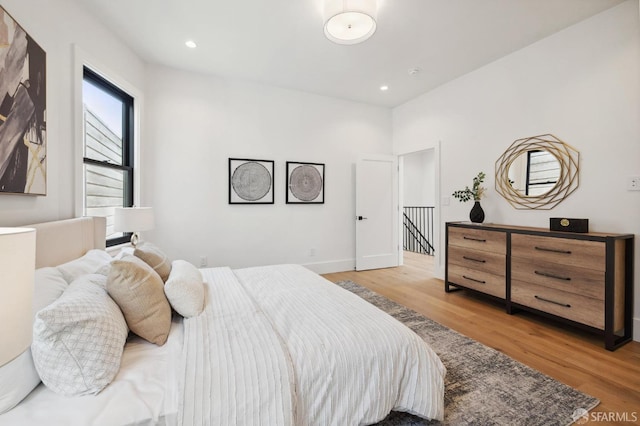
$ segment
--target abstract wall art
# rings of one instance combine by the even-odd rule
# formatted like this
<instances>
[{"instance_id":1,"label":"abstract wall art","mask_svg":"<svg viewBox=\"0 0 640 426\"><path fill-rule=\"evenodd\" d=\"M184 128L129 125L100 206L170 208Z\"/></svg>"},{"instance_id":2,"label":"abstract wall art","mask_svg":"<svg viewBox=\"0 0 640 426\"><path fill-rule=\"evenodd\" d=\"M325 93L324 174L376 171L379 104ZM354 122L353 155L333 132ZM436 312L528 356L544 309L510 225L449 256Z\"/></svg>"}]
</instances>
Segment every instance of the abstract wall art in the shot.
<instances>
[{"instance_id":1,"label":"abstract wall art","mask_svg":"<svg viewBox=\"0 0 640 426\"><path fill-rule=\"evenodd\" d=\"M318 163L288 162L286 164L287 185L286 192L286 204L324 204L325 172L325 165Z\"/></svg>"},{"instance_id":2,"label":"abstract wall art","mask_svg":"<svg viewBox=\"0 0 640 426\"><path fill-rule=\"evenodd\" d=\"M47 152L46 135L46 53L0 5L0 193L13 193L37 195L46 195L47 172L46 167Z\"/></svg>"},{"instance_id":3,"label":"abstract wall art","mask_svg":"<svg viewBox=\"0 0 640 426\"><path fill-rule=\"evenodd\" d=\"M229 204L274 204L274 161L266 160L260 160L229 158Z\"/></svg>"}]
</instances>

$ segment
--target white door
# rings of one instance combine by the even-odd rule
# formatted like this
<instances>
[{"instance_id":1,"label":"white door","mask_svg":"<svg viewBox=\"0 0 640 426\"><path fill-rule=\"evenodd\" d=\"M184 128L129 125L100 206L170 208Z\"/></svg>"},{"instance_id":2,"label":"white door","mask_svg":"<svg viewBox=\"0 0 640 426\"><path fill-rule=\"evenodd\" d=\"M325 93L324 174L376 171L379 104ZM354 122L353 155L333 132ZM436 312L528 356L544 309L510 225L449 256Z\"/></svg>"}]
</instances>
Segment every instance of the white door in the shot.
<instances>
[{"instance_id":1,"label":"white door","mask_svg":"<svg viewBox=\"0 0 640 426\"><path fill-rule=\"evenodd\" d=\"M356 166L356 270L360 271L365 270L398 266L398 181L397 158L393 156L363 156L358 159Z\"/></svg>"}]
</instances>

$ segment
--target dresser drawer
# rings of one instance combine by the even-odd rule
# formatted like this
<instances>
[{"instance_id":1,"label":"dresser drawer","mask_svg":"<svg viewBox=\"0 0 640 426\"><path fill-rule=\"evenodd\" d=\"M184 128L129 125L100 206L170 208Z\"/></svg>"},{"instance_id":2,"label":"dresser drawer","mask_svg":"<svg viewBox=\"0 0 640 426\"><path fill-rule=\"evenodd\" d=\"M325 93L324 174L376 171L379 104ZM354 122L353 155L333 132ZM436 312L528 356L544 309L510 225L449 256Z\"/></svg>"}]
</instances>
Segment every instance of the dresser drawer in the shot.
<instances>
[{"instance_id":1,"label":"dresser drawer","mask_svg":"<svg viewBox=\"0 0 640 426\"><path fill-rule=\"evenodd\" d=\"M582 296L551 288L511 279L511 301L526 306L600 329L604 330L604 303L600 300Z\"/></svg>"},{"instance_id":2,"label":"dresser drawer","mask_svg":"<svg viewBox=\"0 0 640 426\"><path fill-rule=\"evenodd\" d=\"M603 301L605 290L605 273L594 269L590 269L533 259L529 259L518 257L511 257L511 276L513 280L521 281L531 283L580 295Z\"/></svg>"},{"instance_id":3,"label":"dresser drawer","mask_svg":"<svg viewBox=\"0 0 640 426\"><path fill-rule=\"evenodd\" d=\"M517 234L511 235L511 253L512 257L517 257L575 266L604 271L606 266L606 256L605 243L602 242L551 237Z\"/></svg>"},{"instance_id":4,"label":"dresser drawer","mask_svg":"<svg viewBox=\"0 0 640 426\"><path fill-rule=\"evenodd\" d=\"M458 265L467 268L486 272L500 276L504 276L506 269L506 258L504 254L499 254L491 252L476 250L455 246L448 247L447 262L451 265Z\"/></svg>"},{"instance_id":5,"label":"dresser drawer","mask_svg":"<svg viewBox=\"0 0 640 426\"><path fill-rule=\"evenodd\" d=\"M498 297L504 299L506 296L506 281L504 276L495 275L490 273L473 269L458 265L452 264L448 266L448 281L452 284L456 284Z\"/></svg>"},{"instance_id":6,"label":"dresser drawer","mask_svg":"<svg viewBox=\"0 0 640 426\"><path fill-rule=\"evenodd\" d=\"M506 232L494 231L479 229L452 227L448 227L448 244L468 248L502 254L506 254Z\"/></svg>"}]
</instances>

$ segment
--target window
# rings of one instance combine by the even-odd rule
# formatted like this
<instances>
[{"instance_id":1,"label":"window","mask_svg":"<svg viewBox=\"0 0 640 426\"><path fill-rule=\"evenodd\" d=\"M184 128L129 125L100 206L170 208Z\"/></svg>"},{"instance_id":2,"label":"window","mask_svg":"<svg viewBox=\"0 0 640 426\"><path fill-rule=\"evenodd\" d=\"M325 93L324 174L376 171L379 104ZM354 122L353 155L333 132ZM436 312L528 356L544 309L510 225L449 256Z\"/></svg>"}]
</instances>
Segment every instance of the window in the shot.
<instances>
[{"instance_id":1,"label":"window","mask_svg":"<svg viewBox=\"0 0 640 426\"><path fill-rule=\"evenodd\" d=\"M134 172L133 165L133 116L133 98L122 90L85 67L83 74L83 124L84 128L83 179L84 190L83 205L83 214L89 216L102 216L107 218L107 246L128 242L131 234L115 233L113 225L114 211L116 207L129 207L133 205Z\"/></svg>"}]
</instances>

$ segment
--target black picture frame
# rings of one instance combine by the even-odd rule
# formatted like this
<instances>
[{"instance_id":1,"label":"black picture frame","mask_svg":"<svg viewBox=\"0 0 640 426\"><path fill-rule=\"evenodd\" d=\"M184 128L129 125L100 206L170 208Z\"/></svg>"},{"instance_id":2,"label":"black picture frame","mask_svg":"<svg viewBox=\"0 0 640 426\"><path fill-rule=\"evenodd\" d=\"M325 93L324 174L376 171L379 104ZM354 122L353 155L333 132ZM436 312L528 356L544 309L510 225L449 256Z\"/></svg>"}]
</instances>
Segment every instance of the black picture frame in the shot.
<instances>
[{"instance_id":1,"label":"black picture frame","mask_svg":"<svg viewBox=\"0 0 640 426\"><path fill-rule=\"evenodd\" d=\"M274 161L270 160L249 159L235 158L229 158L229 187L228 200L229 204L274 204Z\"/></svg>"},{"instance_id":2,"label":"black picture frame","mask_svg":"<svg viewBox=\"0 0 640 426\"><path fill-rule=\"evenodd\" d=\"M325 164L321 163L298 162L286 161L286 204L324 204L325 196Z\"/></svg>"}]
</instances>

